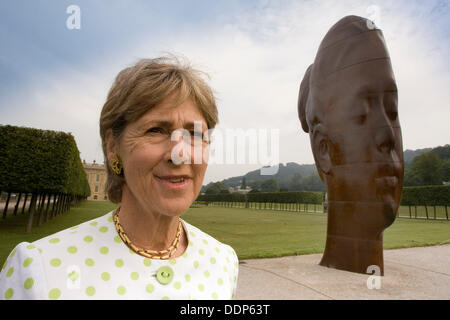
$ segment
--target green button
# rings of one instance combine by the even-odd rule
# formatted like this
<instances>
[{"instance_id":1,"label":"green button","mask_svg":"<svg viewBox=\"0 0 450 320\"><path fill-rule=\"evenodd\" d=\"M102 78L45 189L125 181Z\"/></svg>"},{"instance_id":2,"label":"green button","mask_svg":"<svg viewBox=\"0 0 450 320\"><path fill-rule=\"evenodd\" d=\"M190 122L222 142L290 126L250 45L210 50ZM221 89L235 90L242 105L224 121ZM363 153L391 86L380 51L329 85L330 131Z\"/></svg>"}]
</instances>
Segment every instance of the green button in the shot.
<instances>
[{"instance_id":1,"label":"green button","mask_svg":"<svg viewBox=\"0 0 450 320\"><path fill-rule=\"evenodd\" d=\"M157 272L156 277L159 283L166 285L170 283L172 281L174 274L173 270L168 266L164 266L160 268L159 268Z\"/></svg>"}]
</instances>

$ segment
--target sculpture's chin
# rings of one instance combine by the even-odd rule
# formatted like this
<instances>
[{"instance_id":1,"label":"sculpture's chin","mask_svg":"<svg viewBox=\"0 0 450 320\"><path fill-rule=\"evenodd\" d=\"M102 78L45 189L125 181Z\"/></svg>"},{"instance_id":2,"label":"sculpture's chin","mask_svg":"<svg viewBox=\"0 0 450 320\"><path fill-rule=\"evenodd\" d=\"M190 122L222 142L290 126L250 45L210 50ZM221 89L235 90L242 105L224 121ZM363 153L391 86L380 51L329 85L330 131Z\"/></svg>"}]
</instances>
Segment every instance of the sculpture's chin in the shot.
<instances>
[{"instance_id":1,"label":"sculpture's chin","mask_svg":"<svg viewBox=\"0 0 450 320\"><path fill-rule=\"evenodd\" d=\"M391 199L383 202L383 216L385 221L384 228L384 229L388 227L394 222L398 208L398 204L390 197Z\"/></svg>"}]
</instances>

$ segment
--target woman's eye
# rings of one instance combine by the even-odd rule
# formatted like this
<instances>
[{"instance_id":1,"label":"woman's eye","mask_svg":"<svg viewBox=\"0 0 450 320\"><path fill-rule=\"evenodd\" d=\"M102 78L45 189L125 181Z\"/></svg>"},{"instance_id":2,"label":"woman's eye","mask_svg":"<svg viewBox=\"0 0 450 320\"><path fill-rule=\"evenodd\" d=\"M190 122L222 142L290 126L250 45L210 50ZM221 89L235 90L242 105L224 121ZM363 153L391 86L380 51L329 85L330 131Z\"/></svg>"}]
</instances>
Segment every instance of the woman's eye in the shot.
<instances>
[{"instance_id":1,"label":"woman's eye","mask_svg":"<svg viewBox=\"0 0 450 320\"><path fill-rule=\"evenodd\" d=\"M190 131L191 136L198 137L202 137L202 132L196 131Z\"/></svg>"},{"instance_id":2,"label":"woman's eye","mask_svg":"<svg viewBox=\"0 0 450 320\"><path fill-rule=\"evenodd\" d=\"M164 133L164 129L157 127L153 127L155 128L149 128L151 129L147 130L147 133L155 134L162 133L160 134Z\"/></svg>"}]
</instances>

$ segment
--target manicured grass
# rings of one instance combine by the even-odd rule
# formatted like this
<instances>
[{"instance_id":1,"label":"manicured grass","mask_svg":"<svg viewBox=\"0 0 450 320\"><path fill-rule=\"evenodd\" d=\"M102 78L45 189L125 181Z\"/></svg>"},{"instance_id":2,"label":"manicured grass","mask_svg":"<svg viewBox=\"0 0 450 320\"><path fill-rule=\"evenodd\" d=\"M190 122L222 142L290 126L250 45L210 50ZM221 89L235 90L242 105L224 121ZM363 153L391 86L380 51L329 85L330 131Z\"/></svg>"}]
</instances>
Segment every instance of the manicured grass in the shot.
<instances>
[{"instance_id":1,"label":"manicured grass","mask_svg":"<svg viewBox=\"0 0 450 320\"><path fill-rule=\"evenodd\" d=\"M6 219L0 219L0 267L4 261L15 246L23 241L30 242L34 241L81 223L101 216L114 209L118 205L105 201L85 201L76 207L71 207L70 211L59 215L38 227L35 223L30 233L24 233L28 219L28 215L19 213L16 217L9 213Z\"/></svg>"},{"instance_id":2,"label":"manicured grass","mask_svg":"<svg viewBox=\"0 0 450 320\"><path fill-rule=\"evenodd\" d=\"M236 251L240 259L282 256L287 255L318 253L323 252L325 244L327 217L325 213L312 213L215 207L191 207L181 218L221 241L232 246ZM113 203L101 201L86 201L78 207L73 207L69 212L59 216L39 227L34 226L31 234L25 234L25 216L11 216L0 222L0 266L15 245L23 241L33 241L67 228L105 214L116 207ZM384 232L384 249L434 245L450 243L450 221L397 218L393 225Z\"/></svg>"},{"instance_id":3,"label":"manicured grass","mask_svg":"<svg viewBox=\"0 0 450 320\"><path fill-rule=\"evenodd\" d=\"M271 257L287 255L318 253L323 252L325 246L327 218L326 214L320 213L300 213L296 212L215 207L190 208L184 215L184 219L215 237L219 240L232 246L236 251L240 259L249 258ZM384 233L384 249L434 245L446 243L450 243L450 221L397 218L394 223Z\"/></svg>"},{"instance_id":4,"label":"manicured grass","mask_svg":"<svg viewBox=\"0 0 450 320\"><path fill-rule=\"evenodd\" d=\"M310 214L281 211L210 207L203 207L188 210L182 218L221 241L232 246L236 251L240 259L278 256L322 252L325 244L326 220L326 214Z\"/></svg>"}]
</instances>

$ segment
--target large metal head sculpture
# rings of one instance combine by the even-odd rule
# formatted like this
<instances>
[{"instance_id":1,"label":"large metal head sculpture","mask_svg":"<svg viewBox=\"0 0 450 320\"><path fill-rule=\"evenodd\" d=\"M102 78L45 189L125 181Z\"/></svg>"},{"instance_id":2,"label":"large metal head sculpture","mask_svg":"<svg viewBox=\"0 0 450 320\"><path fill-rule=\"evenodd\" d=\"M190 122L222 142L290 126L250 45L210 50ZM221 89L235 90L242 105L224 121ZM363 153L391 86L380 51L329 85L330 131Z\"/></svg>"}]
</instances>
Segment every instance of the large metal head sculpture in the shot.
<instances>
[{"instance_id":1,"label":"large metal head sculpture","mask_svg":"<svg viewBox=\"0 0 450 320\"><path fill-rule=\"evenodd\" d=\"M307 70L301 83L298 102L298 112L303 130L309 134L312 149L318 173L327 187L328 205L328 220L326 246L320 265L365 274L370 266L378 266L382 276L384 272L382 235L385 229L392 224L395 219L402 193L404 167L401 131L397 107L397 88L387 48L381 30L377 29L370 20L355 16L347 16L335 24L328 32L321 43L314 62Z\"/></svg>"}]
</instances>

